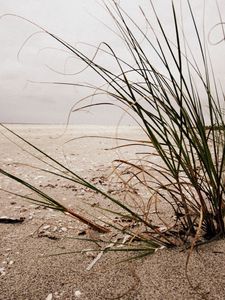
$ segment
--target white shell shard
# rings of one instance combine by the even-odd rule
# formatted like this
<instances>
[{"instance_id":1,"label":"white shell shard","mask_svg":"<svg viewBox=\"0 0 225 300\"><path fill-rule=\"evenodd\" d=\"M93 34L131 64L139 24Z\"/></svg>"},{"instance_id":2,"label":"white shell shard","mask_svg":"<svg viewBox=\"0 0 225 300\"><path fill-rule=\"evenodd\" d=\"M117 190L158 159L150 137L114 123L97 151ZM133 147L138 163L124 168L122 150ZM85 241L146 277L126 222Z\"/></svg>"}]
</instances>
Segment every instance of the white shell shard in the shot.
<instances>
[{"instance_id":1,"label":"white shell shard","mask_svg":"<svg viewBox=\"0 0 225 300\"><path fill-rule=\"evenodd\" d=\"M74 296L78 298L81 296L81 292L78 290L77 289L74 293Z\"/></svg>"},{"instance_id":2,"label":"white shell shard","mask_svg":"<svg viewBox=\"0 0 225 300\"><path fill-rule=\"evenodd\" d=\"M53 294L51 293L47 296L46 300L52 300L53 298Z\"/></svg>"},{"instance_id":3,"label":"white shell shard","mask_svg":"<svg viewBox=\"0 0 225 300\"><path fill-rule=\"evenodd\" d=\"M0 276L4 276L6 274L5 269L6 268L2 267L0 269Z\"/></svg>"}]
</instances>

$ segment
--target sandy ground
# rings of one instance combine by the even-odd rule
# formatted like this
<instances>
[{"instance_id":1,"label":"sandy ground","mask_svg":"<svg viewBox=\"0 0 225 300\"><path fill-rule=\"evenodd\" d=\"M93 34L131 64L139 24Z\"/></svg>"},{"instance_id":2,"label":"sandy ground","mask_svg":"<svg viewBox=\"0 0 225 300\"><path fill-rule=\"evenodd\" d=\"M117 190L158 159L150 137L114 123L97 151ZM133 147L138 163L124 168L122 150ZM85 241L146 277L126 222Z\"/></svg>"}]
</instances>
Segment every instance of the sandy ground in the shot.
<instances>
[{"instance_id":1,"label":"sandy ground","mask_svg":"<svg viewBox=\"0 0 225 300\"><path fill-rule=\"evenodd\" d=\"M74 239L76 237L93 237L94 233L82 223L60 213L25 201L0 190L0 217L17 218L24 218L24 222L13 224L0 223L0 299L30 300L73 299L89 300L118 299L142 300L157 299L225 299L225 244L223 240L202 246L192 254L188 268L188 274L192 285L199 288L193 289L188 282L185 272L187 253L179 250L170 250L164 249L141 259L122 262L133 254L122 252L106 252L89 271L88 268L93 260L100 252L97 246L85 241ZM108 190L107 179L110 173L111 163L114 159L134 157L137 149L133 148L107 151L103 150L115 146L115 141L109 139L89 138L76 139L66 143L73 138L85 135L92 135L115 136L115 128L94 126L71 126L65 133L60 126L36 126L14 125L10 127L33 143L65 164L76 172L92 182L102 186ZM68 206L89 217L95 214L94 206L99 201L98 196L80 187L76 187L53 176L28 167L26 165L40 165L38 160L29 155L22 149L17 147L1 134L0 139L0 163L2 168L34 184ZM0 187L19 193L25 193L24 188L8 178L0 176ZM142 138L140 132L135 127L123 127L117 135L129 138L136 137ZM78 253L61 254L64 252L81 251L86 249L98 250ZM111 188L116 189L115 183Z\"/></svg>"}]
</instances>

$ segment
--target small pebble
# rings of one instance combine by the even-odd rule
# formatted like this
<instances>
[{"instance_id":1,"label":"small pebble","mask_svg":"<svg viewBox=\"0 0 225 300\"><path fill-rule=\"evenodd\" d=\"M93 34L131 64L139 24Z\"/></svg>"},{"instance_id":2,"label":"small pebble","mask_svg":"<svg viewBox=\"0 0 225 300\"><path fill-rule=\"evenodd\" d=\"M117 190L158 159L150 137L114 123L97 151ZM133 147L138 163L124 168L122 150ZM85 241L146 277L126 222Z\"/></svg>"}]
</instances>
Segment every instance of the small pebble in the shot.
<instances>
[{"instance_id":1,"label":"small pebble","mask_svg":"<svg viewBox=\"0 0 225 300\"><path fill-rule=\"evenodd\" d=\"M62 227L60 230L63 232L66 232L67 230L67 228L66 227Z\"/></svg>"},{"instance_id":2,"label":"small pebble","mask_svg":"<svg viewBox=\"0 0 225 300\"><path fill-rule=\"evenodd\" d=\"M52 232L58 231L56 230L58 229L57 226L55 226L52 228Z\"/></svg>"},{"instance_id":3,"label":"small pebble","mask_svg":"<svg viewBox=\"0 0 225 300\"><path fill-rule=\"evenodd\" d=\"M0 269L0 275L3 276L6 274L5 269L6 268L2 267Z\"/></svg>"},{"instance_id":4,"label":"small pebble","mask_svg":"<svg viewBox=\"0 0 225 300\"><path fill-rule=\"evenodd\" d=\"M25 212L29 209L25 208L21 208L20 210L21 214L23 212Z\"/></svg>"},{"instance_id":5,"label":"small pebble","mask_svg":"<svg viewBox=\"0 0 225 300\"><path fill-rule=\"evenodd\" d=\"M46 225L41 228L44 230L51 228L50 227L50 225Z\"/></svg>"},{"instance_id":6,"label":"small pebble","mask_svg":"<svg viewBox=\"0 0 225 300\"><path fill-rule=\"evenodd\" d=\"M74 296L78 298L81 296L81 292L78 290L77 289L74 293Z\"/></svg>"}]
</instances>

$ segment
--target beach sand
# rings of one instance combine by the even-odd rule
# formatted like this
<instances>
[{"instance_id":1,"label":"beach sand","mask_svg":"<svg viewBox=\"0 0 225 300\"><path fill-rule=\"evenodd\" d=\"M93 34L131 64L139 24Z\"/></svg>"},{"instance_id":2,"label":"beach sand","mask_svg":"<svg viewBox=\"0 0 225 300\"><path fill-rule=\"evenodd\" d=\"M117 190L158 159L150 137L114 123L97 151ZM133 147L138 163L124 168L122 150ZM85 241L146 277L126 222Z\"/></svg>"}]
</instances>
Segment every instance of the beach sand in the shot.
<instances>
[{"instance_id":1,"label":"beach sand","mask_svg":"<svg viewBox=\"0 0 225 300\"><path fill-rule=\"evenodd\" d=\"M44 208L4 192L0 190L0 217L6 216L10 218L24 218L22 223L6 224L0 223L0 300L24 300L79 299L83 300L128 299L132 300L169 299L225 299L225 240L216 241L202 246L192 253L187 271L189 282L185 273L185 267L188 251L162 249L142 259L126 261L133 254L125 252L105 252L91 269L87 270L93 260L100 252L97 246L90 242L75 239L70 237L82 237L86 238L95 234L86 225L59 212ZM122 148L115 150L106 150L116 145L115 140L99 138L76 138L85 135L106 136L110 137L121 136L128 138L143 138L138 128L132 127L121 127L117 134L115 128L111 127L91 126L71 126L64 132L65 128L61 126L33 125L10 125L9 127L57 159L61 161L80 175L94 183L106 185L107 178L111 171L111 162L116 159L130 158L135 157L137 151L136 147ZM41 165L39 161L20 148L16 146L1 134L0 139L0 163L2 168L34 184L41 189L80 213L89 217L95 215L95 208L91 209L99 200L97 195L80 187L76 187L53 176L28 167L26 165ZM1 188L18 193L25 193L25 189L10 179L1 175L0 180ZM66 252L81 251L87 249L98 250L79 253L61 254ZM85 202L92 204L88 211Z\"/></svg>"}]
</instances>

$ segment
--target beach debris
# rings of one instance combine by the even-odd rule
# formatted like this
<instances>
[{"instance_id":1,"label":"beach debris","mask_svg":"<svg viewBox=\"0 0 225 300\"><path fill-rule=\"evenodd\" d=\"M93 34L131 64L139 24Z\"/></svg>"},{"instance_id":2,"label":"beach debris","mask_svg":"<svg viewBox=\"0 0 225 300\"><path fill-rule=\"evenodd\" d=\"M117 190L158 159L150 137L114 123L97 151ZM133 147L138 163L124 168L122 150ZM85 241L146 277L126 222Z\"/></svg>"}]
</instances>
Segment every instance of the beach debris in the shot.
<instances>
[{"instance_id":1,"label":"beach debris","mask_svg":"<svg viewBox=\"0 0 225 300\"><path fill-rule=\"evenodd\" d=\"M114 195L118 193L119 193L119 192L113 189L108 189L107 193L108 192L110 194Z\"/></svg>"},{"instance_id":2,"label":"beach debris","mask_svg":"<svg viewBox=\"0 0 225 300\"><path fill-rule=\"evenodd\" d=\"M67 215L69 215L77 219L83 223L87 225L93 229L94 230L100 233L109 233L110 231L109 229L97 224L89 219L85 218L87 217L82 216L74 211L70 209L66 209L68 210L65 212L63 212Z\"/></svg>"},{"instance_id":3,"label":"beach debris","mask_svg":"<svg viewBox=\"0 0 225 300\"><path fill-rule=\"evenodd\" d=\"M86 271L90 271L93 267L103 255L109 249L113 247L118 247L116 248L123 247L130 239L131 241L131 236L128 234L116 234L110 243L103 248L102 249L98 254L91 262L88 266L87 265ZM88 249L84 252L86 252L87 256L91 257L95 256L93 254L92 249ZM163 250L162 246L160 249L162 248Z\"/></svg>"},{"instance_id":4,"label":"beach debris","mask_svg":"<svg viewBox=\"0 0 225 300\"><path fill-rule=\"evenodd\" d=\"M5 268L4 267L0 267L0 276L4 276L6 273Z\"/></svg>"},{"instance_id":5,"label":"beach debris","mask_svg":"<svg viewBox=\"0 0 225 300\"><path fill-rule=\"evenodd\" d=\"M42 224L38 229L36 232L38 237L46 237L53 240L59 240L60 238L60 234L65 233L68 231L68 228L62 225L62 223L59 223L58 226L54 225L46 224Z\"/></svg>"},{"instance_id":6,"label":"beach debris","mask_svg":"<svg viewBox=\"0 0 225 300\"><path fill-rule=\"evenodd\" d=\"M27 208L23 207L21 207L20 212L20 213L27 212L29 210Z\"/></svg>"},{"instance_id":7,"label":"beach debris","mask_svg":"<svg viewBox=\"0 0 225 300\"><path fill-rule=\"evenodd\" d=\"M95 257L94 251L93 253L91 248L90 251L85 251L85 253L87 257L91 257L93 260Z\"/></svg>"},{"instance_id":8,"label":"beach debris","mask_svg":"<svg viewBox=\"0 0 225 300\"><path fill-rule=\"evenodd\" d=\"M9 254L10 253L4 253L3 256L5 256L5 260L1 262L2 267L1 265L0 270L0 276L4 276L6 274L6 270L12 266L14 264L14 260L12 260L9 256L8 258Z\"/></svg>"},{"instance_id":9,"label":"beach debris","mask_svg":"<svg viewBox=\"0 0 225 300\"><path fill-rule=\"evenodd\" d=\"M123 226L123 229L133 228L137 226L138 226L138 222L135 221L135 220L128 217L120 217L116 216L113 220L114 223L119 224L122 228Z\"/></svg>"},{"instance_id":10,"label":"beach debris","mask_svg":"<svg viewBox=\"0 0 225 300\"><path fill-rule=\"evenodd\" d=\"M57 226L53 226L51 230L53 231L51 232L55 232L59 229L58 228Z\"/></svg>"},{"instance_id":11,"label":"beach debris","mask_svg":"<svg viewBox=\"0 0 225 300\"><path fill-rule=\"evenodd\" d=\"M87 234L87 230L81 230L78 232L78 236L82 236Z\"/></svg>"},{"instance_id":12,"label":"beach debris","mask_svg":"<svg viewBox=\"0 0 225 300\"><path fill-rule=\"evenodd\" d=\"M71 191L78 191L78 188L73 184L65 184L61 187L67 189L71 189Z\"/></svg>"},{"instance_id":13,"label":"beach debris","mask_svg":"<svg viewBox=\"0 0 225 300\"><path fill-rule=\"evenodd\" d=\"M53 299L58 299L58 298L63 299L61 298L65 292L65 291L58 292L57 291L54 293L54 296ZM64 299L64 298L63 298Z\"/></svg>"},{"instance_id":14,"label":"beach debris","mask_svg":"<svg viewBox=\"0 0 225 300\"><path fill-rule=\"evenodd\" d=\"M35 214L34 212L30 212L28 219L31 220L32 220Z\"/></svg>"},{"instance_id":15,"label":"beach debris","mask_svg":"<svg viewBox=\"0 0 225 300\"><path fill-rule=\"evenodd\" d=\"M102 250L92 261L88 266L86 269L88 271L90 271L92 268L102 256L104 254L104 250Z\"/></svg>"},{"instance_id":16,"label":"beach debris","mask_svg":"<svg viewBox=\"0 0 225 300\"><path fill-rule=\"evenodd\" d=\"M118 245L116 246L119 247L123 247L125 243L126 244L131 238L132 237L128 234L124 234L121 238L119 237L118 239L122 239L121 243Z\"/></svg>"},{"instance_id":17,"label":"beach debris","mask_svg":"<svg viewBox=\"0 0 225 300\"><path fill-rule=\"evenodd\" d=\"M118 217L116 216L113 221L115 223L130 223L134 221L130 218L120 217Z\"/></svg>"},{"instance_id":18,"label":"beach debris","mask_svg":"<svg viewBox=\"0 0 225 300\"><path fill-rule=\"evenodd\" d=\"M16 218L14 218L6 216L1 216L0 219L0 223L5 224L12 224L23 223L25 219L24 217Z\"/></svg>"},{"instance_id":19,"label":"beach debris","mask_svg":"<svg viewBox=\"0 0 225 300\"><path fill-rule=\"evenodd\" d=\"M94 184L107 185L107 178L105 176L102 176L98 177L93 177L90 181L94 183Z\"/></svg>"},{"instance_id":20,"label":"beach debris","mask_svg":"<svg viewBox=\"0 0 225 300\"><path fill-rule=\"evenodd\" d=\"M52 300L53 298L53 294L51 292L46 298L46 300Z\"/></svg>"},{"instance_id":21,"label":"beach debris","mask_svg":"<svg viewBox=\"0 0 225 300\"><path fill-rule=\"evenodd\" d=\"M168 229L169 228L165 226L161 226L157 228L159 232L166 232Z\"/></svg>"},{"instance_id":22,"label":"beach debris","mask_svg":"<svg viewBox=\"0 0 225 300\"><path fill-rule=\"evenodd\" d=\"M100 206L98 200L97 202L93 202L91 205L91 207L93 207Z\"/></svg>"},{"instance_id":23,"label":"beach debris","mask_svg":"<svg viewBox=\"0 0 225 300\"><path fill-rule=\"evenodd\" d=\"M57 229L56 225L55 227L54 225L53 230L51 230L51 225L47 224L40 226L38 230L37 231L37 236L40 238L45 237L52 240L59 240L60 238L59 236L55 234L55 232Z\"/></svg>"},{"instance_id":24,"label":"beach debris","mask_svg":"<svg viewBox=\"0 0 225 300\"><path fill-rule=\"evenodd\" d=\"M166 246L162 246L160 247L155 249L155 253L156 252L160 250L162 250L166 248Z\"/></svg>"},{"instance_id":25,"label":"beach debris","mask_svg":"<svg viewBox=\"0 0 225 300\"><path fill-rule=\"evenodd\" d=\"M45 178L45 176L41 175L39 175L35 177L36 181L38 179Z\"/></svg>"},{"instance_id":26,"label":"beach debris","mask_svg":"<svg viewBox=\"0 0 225 300\"><path fill-rule=\"evenodd\" d=\"M50 228L52 226L48 225L44 225L42 228L42 230L46 230Z\"/></svg>"},{"instance_id":27,"label":"beach debris","mask_svg":"<svg viewBox=\"0 0 225 300\"><path fill-rule=\"evenodd\" d=\"M68 229L65 227L61 227L60 229L59 227L59 232L66 232Z\"/></svg>"},{"instance_id":28,"label":"beach debris","mask_svg":"<svg viewBox=\"0 0 225 300\"><path fill-rule=\"evenodd\" d=\"M78 290L75 290L74 292L74 296L77 298L79 298L80 297L82 293Z\"/></svg>"},{"instance_id":29,"label":"beach debris","mask_svg":"<svg viewBox=\"0 0 225 300\"><path fill-rule=\"evenodd\" d=\"M112 247L117 243L118 239L119 238L115 238L115 240L111 243L105 246L92 261L88 266L86 269L86 271L90 271L93 267L107 250L108 249Z\"/></svg>"},{"instance_id":30,"label":"beach debris","mask_svg":"<svg viewBox=\"0 0 225 300\"><path fill-rule=\"evenodd\" d=\"M46 231L47 232L39 232L38 235L39 238L44 237L45 237L52 240L59 240L60 238L58 236L54 235L50 232Z\"/></svg>"}]
</instances>

